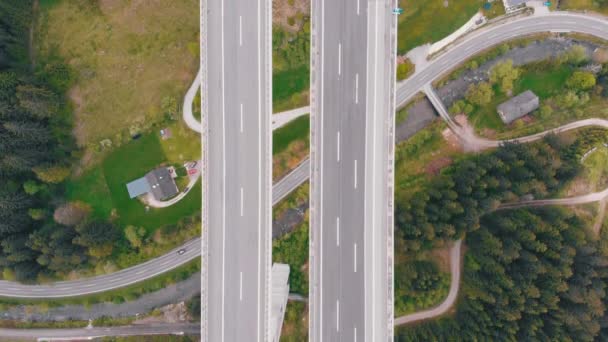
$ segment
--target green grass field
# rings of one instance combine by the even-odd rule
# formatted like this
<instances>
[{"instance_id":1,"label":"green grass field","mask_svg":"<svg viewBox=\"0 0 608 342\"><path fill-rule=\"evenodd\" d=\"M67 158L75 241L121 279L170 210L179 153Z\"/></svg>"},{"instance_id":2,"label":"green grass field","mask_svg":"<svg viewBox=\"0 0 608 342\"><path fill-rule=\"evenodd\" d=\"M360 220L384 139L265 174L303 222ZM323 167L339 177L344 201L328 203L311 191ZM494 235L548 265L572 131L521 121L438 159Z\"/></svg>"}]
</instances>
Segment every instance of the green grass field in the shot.
<instances>
[{"instance_id":1,"label":"green grass field","mask_svg":"<svg viewBox=\"0 0 608 342\"><path fill-rule=\"evenodd\" d=\"M74 133L80 146L95 144L101 139L112 138L133 126L147 126L160 121L163 117L160 106L163 97L173 97L180 103L198 68L197 48L194 52L188 46L199 41L199 0L168 1L164 0L146 2L132 1L42 0L40 8L40 16L35 36L36 60L59 58L67 63L76 77L75 85L67 92L75 111Z\"/></svg>"},{"instance_id":2,"label":"green grass field","mask_svg":"<svg viewBox=\"0 0 608 342\"><path fill-rule=\"evenodd\" d=\"M90 170L78 178L69 180L66 184L66 199L73 201L81 201L86 203L91 206L93 217L103 219L108 218L112 212L113 204L111 200L111 196L103 171L99 166Z\"/></svg>"},{"instance_id":3,"label":"green grass field","mask_svg":"<svg viewBox=\"0 0 608 342\"><path fill-rule=\"evenodd\" d=\"M413 48L426 43L432 43L440 40L447 36L467 22L483 5L485 1L481 0L448 0L448 6L445 8L443 0L425 0L415 1L399 0L400 7L404 9L404 13L398 17L398 54L404 54Z\"/></svg>"},{"instance_id":4,"label":"green grass field","mask_svg":"<svg viewBox=\"0 0 608 342\"><path fill-rule=\"evenodd\" d=\"M309 75L309 67L306 65L290 69L273 73L273 110L275 113L308 105L308 93L310 76Z\"/></svg>"},{"instance_id":5,"label":"green grass field","mask_svg":"<svg viewBox=\"0 0 608 342\"><path fill-rule=\"evenodd\" d=\"M562 91L568 77L572 74L572 70L567 66L561 66L555 69L537 72L533 71L525 71L518 81L515 83L515 93L519 93L529 89L533 91L541 99L545 99L557 94Z\"/></svg>"},{"instance_id":6,"label":"green grass field","mask_svg":"<svg viewBox=\"0 0 608 342\"><path fill-rule=\"evenodd\" d=\"M292 121L286 125L278 129L273 132L273 155L279 154L287 149L291 143L297 140L308 140L310 127L310 121L309 114L298 118Z\"/></svg>"},{"instance_id":7,"label":"green grass field","mask_svg":"<svg viewBox=\"0 0 608 342\"><path fill-rule=\"evenodd\" d=\"M181 164L188 161L200 160L202 155L201 135L188 128L181 120L179 121L167 126L171 132L171 138L164 140L160 139L160 145L168 161L172 163L179 163ZM158 134L158 130L153 133Z\"/></svg>"}]
</instances>

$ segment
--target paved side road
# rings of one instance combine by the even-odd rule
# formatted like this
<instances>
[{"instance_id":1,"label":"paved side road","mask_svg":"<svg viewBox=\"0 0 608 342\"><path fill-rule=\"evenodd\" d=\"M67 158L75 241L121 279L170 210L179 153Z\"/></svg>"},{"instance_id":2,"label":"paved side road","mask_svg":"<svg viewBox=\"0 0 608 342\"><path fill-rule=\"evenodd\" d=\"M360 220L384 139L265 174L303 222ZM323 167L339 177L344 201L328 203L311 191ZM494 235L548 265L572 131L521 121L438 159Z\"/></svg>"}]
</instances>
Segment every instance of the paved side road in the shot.
<instances>
[{"instance_id":1,"label":"paved side road","mask_svg":"<svg viewBox=\"0 0 608 342\"><path fill-rule=\"evenodd\" d=\"M155 323L147 325L136 325L112 327L100 327L69 329L0 329L0 335L3 341L7 341L23 340L30 341L34 340L41 341L59 341L88 340L101 337L120 336L165 335L200 335L200 325L197 323L175 324L167 324Z\"/></svg>"},{"instance_id":2,"label":"paved side road","mask_svg":"<svg viewBox=\"0 0 608 342\"><path fill-rule=\"evenodd\" d=\"M273 185L272 192L273 190L272 202L273 206L275 205L283 199L299 186L309 179L310 171L310 162L309 158L305 158L297 167L284 177Z\"/></svg>"},{"instance_id":3,"label":"paved side road","mask_svg":"<svg viewBox=\"0 0 608 342\"><path fill-rule=\"evenodd\" d=\"M201 122L194 117L192 109L193 102L194 98L199 90L201 85L202 78L202 74L201 70L199 70L192 84L185 95L184 100L182 107L183 114L183 118L187 126L191 129L200 134L202 130Z\"/></svg>"}]
</instances>

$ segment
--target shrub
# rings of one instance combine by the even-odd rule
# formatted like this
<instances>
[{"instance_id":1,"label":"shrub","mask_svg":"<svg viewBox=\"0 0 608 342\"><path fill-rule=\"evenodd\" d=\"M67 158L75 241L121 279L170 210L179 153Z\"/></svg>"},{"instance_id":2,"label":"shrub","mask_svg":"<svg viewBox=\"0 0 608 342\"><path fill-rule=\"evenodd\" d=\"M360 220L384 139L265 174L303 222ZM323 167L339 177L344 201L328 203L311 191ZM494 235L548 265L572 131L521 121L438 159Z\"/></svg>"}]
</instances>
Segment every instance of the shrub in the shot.
<instances>
[{"instance_id":1,"label":"shrub","mask_svg":"<svg viewBox=\"0 0 608 342\"><path fill-rule=\"evenodd\" d=\"M583 91L588 90L594 87L596 83L596 79L593 73L581 71L575 71L569 78L566 82L566 86L571 89L578 91Z\"/></svg>"},{"instance_id":2,"label":"shrub","mask_svg":"<svg viewBox=\"0 0 608 342\"><path fill-rule=\"evenodd\" d=\"M485 82L481 82L477 84L471 84L466 92L465 97L468 101L474 104L481 106L485 105L491 102L494 94L492 89L489 83Z\"/></svg>"}]
</instances>

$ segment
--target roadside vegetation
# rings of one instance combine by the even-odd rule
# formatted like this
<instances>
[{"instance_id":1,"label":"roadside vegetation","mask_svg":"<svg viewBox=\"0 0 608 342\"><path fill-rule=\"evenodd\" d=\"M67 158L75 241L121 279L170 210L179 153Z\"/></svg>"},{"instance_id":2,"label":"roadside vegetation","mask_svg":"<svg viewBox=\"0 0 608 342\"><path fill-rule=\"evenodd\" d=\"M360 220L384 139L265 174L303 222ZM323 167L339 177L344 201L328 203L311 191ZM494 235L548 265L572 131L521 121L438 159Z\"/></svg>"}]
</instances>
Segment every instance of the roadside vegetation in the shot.
<instances>
[{"instance_id":1,"label":"roadside vegetation","mask_svg":"<svg viewBox=\"0 0 608 342\"><path fill-rule=\"evenodd\" d=\"M415 65L409 59L405 59L403 62L398 64L396 68L396 73L397 73L396 77L397 81L401 81L406 79L410 76L415 72Z\"/></svg>"},{"instance_id":2,"label":"roadside vegetation","mask_svg":"<svg viewBox=\"0 0 608 342\"><path fill-rule=\"evenodd\" d=\"M490 8L484 9L485 0L471 0L451 1L433 0L413 1L399 0L399 6L405 11L398 17L398 33L397 37L398 43L397 52L401 55L418 46L428 43L433 43L438 41L449 35L467 22L477 11L484 10L487 17L494 17L504 13L504 9L500 1L491 2Z\"/></svg>"},{"instance_id":3,"label":"roadside vegetation","mask_svg":"<svg viewBox=\"0 0 608 342\"><path fill-rule=\"evenodd\" d=\"M273 109L275 113L297 108L308 105L308 94L310 78L309 64L310 60L310 17L309 8L303 5L306 1L297 1L283 0L276 2L275 6L282 9L281 13L277 14L273 18L272 46L273 50Z\"/></svg>"},{"instance_id":4,"label":"roadside vegetation","mask_svg":"<svg viewBox=\"0 0 608 342\"><path fill-rule=\"evenodd\" d=\"M308 266L309 250L308 245L309 235L308 212L303 222L291 232L278 239L273 241L273 262L289 264L291 270L289 278L290 287L290 291L307 297L308 291Z\"/></svg>"},{"instance_id":5,"label":"roadside vegetation","mask_svg":"<svg viewBox=\"0 0 608 342\"><path fill-rule=\"evenodd\" d=\"M450 276L447 272L440 270L436 261L423 259L410 262L397 262L395 266L395 299L394 308L395 316L400 316L418 311L424 309L430 308L442 302L447 295L450 285Z\"/></svg>"},{"instance_id":6,"label":"roadside vegetation","mask_svg":"<svg viewBox=\"0 0 608 342\"><path fill-rule=\"evenodd\" d=\"M447 141L443 134L446 130L446 125L440 120L436 120L428 127L418 132L406 141L397 144L395 152L395 202L406 201L406 199L419 190L444 168L450 165L462 155L461 151L454 141Z\"/></svg>"},{"instance_id":7,"label":"roadside vegetation","mask_svg":"<svg viewBox=\"0 0 608 342\"><path fill-rule=\"evenodd\" d=\"M273 181L278 181L301 163L309 154L309 141L310 119L308 115L297 118L284 126L273 131Z\"/></svg>"},{"instance_id":8,"label":"roadside vegetation","mask_svg":"<svg viewBox=\"0 0 608 342\"><path fill-rule=\"evenodd\" d=\"M598 12L604 14L608 14L608 1L604 0L562 0L558 2L559 6L559 10L568 10L583 11L588 10Z\"/></svg>"},{"instance_id":9,"label":"roadside vegetation","mask_svg":"<svg viewBox=\"0 0 608 342\"><path fill-rule=\"evenodd\" d=\"M296 301L288 301L280 339L281 342L299 342L308 340L308 307L307 303Z\"/></svg>"}]
</instances>

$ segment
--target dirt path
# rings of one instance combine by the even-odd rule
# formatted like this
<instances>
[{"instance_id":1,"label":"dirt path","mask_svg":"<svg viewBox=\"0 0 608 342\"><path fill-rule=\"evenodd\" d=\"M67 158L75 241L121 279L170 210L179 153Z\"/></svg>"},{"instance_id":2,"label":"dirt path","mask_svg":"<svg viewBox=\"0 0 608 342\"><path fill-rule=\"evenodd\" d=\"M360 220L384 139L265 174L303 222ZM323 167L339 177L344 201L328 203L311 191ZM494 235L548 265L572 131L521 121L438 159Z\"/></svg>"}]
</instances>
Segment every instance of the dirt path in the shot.
<instances>
[{"instance_id":1,"label":"dirt path","mask_svg":"<svg viewBox=\"0 0 608 342\"><path fill-rule=\"evenodd\" d=\"M603 198L599 203L599 211L597 215L596 220L594 223L593 227L593 231L596 236L599 236L601 227L602 227L604 221L606 210L606 204L608 200L608 198Z\"/></svg>"},{"instance_id":2,"label":"dirt path","mask_svg":"<svg viewBox=\"0 0 608 342\"><path fill-rule=\"evenodd\" d=\"M434 308L402 316L395 319L395 326L433 318L443 315L451 309L455 303L459 291L461 268L461 248L462 240L457 240L450 250L450 263L451 283L448 295L444 301ZM608 200L608 188L602 191L579 196L557 199L550 199L523 201L515 203L508 203L500 206L499 209L513 209L525 207L530 207L552 205L576 205L595 202L600 202L600 212L598 213L597 220L593 228L594 232L598 233L602 223L605 211L605 205Z\"/></svg>"}]
</instances>

